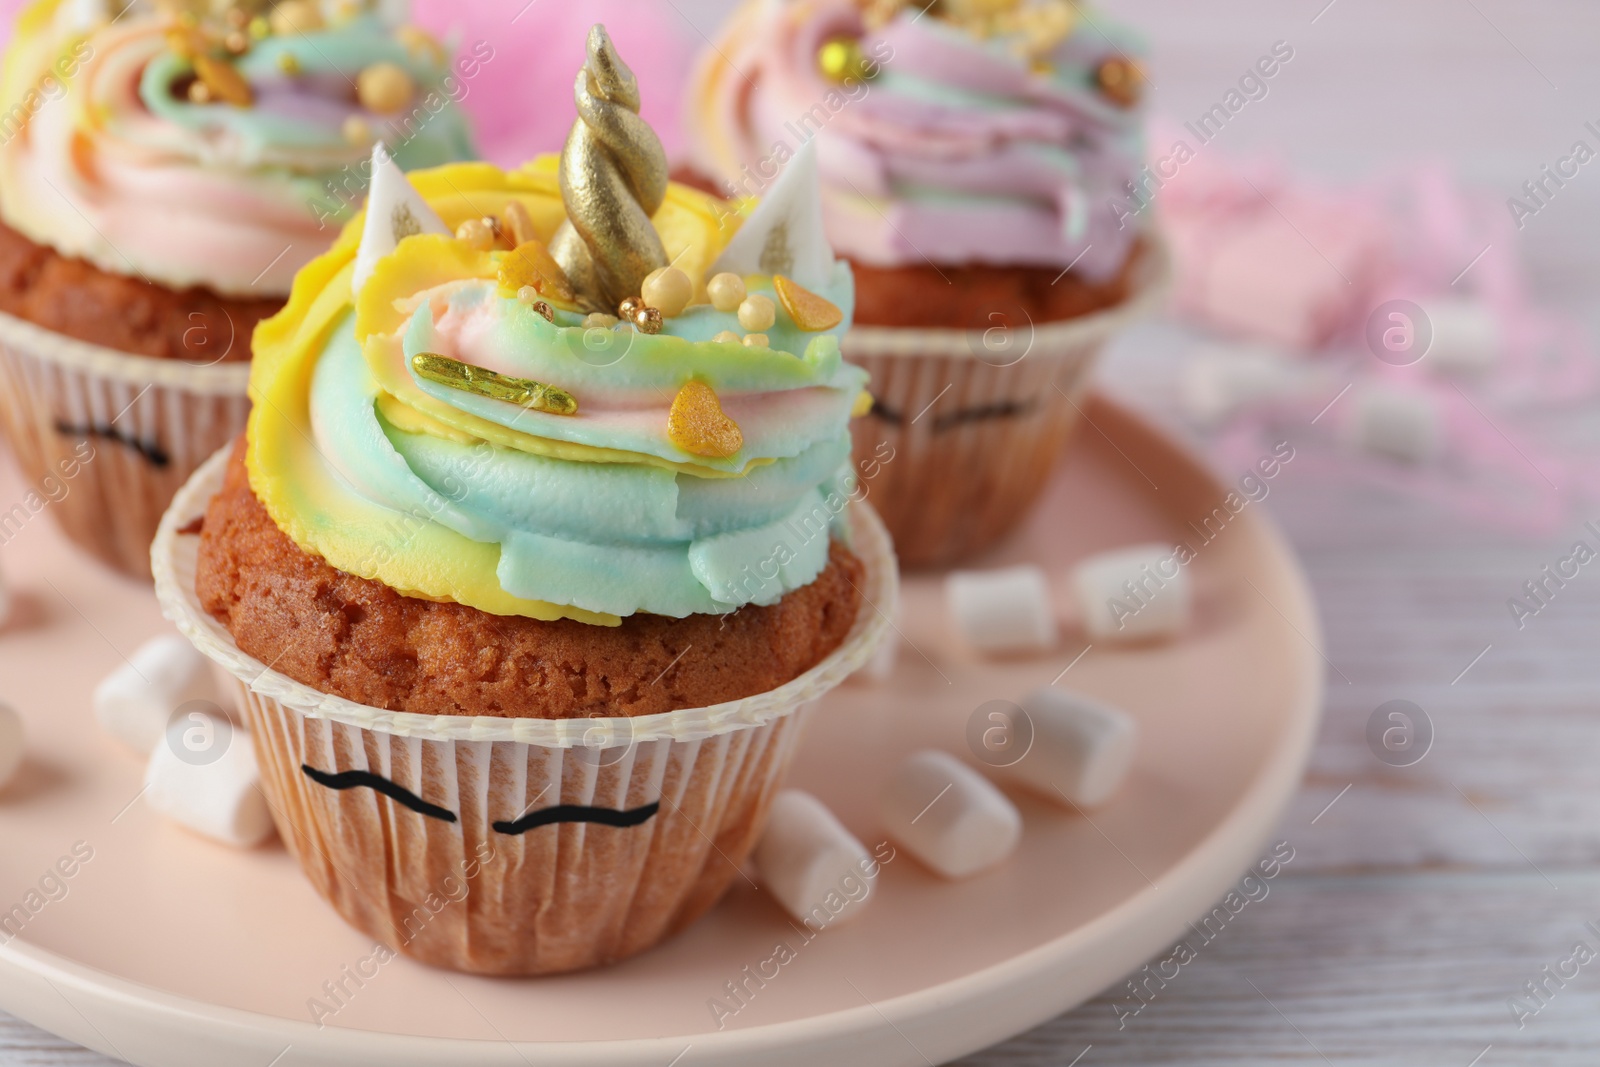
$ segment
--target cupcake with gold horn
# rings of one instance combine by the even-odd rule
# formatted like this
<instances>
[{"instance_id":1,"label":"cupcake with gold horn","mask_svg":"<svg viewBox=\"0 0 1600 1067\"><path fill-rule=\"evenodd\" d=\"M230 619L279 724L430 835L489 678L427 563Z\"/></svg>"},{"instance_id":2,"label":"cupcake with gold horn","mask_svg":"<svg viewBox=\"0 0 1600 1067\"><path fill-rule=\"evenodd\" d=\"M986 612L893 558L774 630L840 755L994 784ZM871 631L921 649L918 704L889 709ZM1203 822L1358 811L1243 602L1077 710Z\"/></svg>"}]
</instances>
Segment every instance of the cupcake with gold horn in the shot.
<instances>
[{"instance_id":1,"label":"cupcake with gold horn","mask_svg":"<svg viewBox=\"0 0 1600 1067\"><path fill-rule=\"evenodd\" d=\"M480 974L531 975L585 968L635 955L686 926L718 900L758 836L811 706L869 657L887 627L897 585L888 537L861 496L848 425L868 404L865 373L840 358L853 298L852 274L817 233L791 229L787 259L759 210L740 226L714 197L667 183L659 142L638 116L638 88L599 27L575 87L580 116L563 154L510 171L473 163L403 174L380 154L370 202L332 250L299 273L288 307L258 330L251 390L258 401L244 442L214 458L176 498L153 551L157 590L168 616L237 680L278 828L313 883L347 921L396 950L432 964Z\"/></svg>"},{"instance_id":2,"label":"cupcake with gold horn","mask_svg":"<svg viewBox=\"0 0 1600 1067\"><path fill-rule=\"evenodd\" d=\"M457 57L402 17L404 6L372 0L194 3L105 0L35 0L18 17L0 82L0 346L0 420L27 474L39 485L70 484L50 510L73 541L127 573L148 577L149 545L168 501L199 464L244 426L251 332L285 303L295 272L328 248L365 198L371 147L382 140L406 168L477 158L464 116L456 104L494 53L488 41L469 46Z\"/></svg>"},{"instance_id":3,"label":"cupcake with gold horn","mask_svg":"<svg viewBox=\"0 0 1600 1067\"><path fill-rule=\"evenodd\" d=\"M694 171L730 197L763 196L806 151L816 154L827 236L856 269L857 307L845 354L871 372L876 406L856 431L861 455L891 447L896 457L871 488L904 562L943 565L985 550L1024 519L1048 478L1077 419L1095 356L1110 335L1151 306L1167 270L1135 183L1143 162L1142 59L1139 39L1111 21L1069 0L749 0L703 54L686 101Z\"/></svg>"}]
</instances>

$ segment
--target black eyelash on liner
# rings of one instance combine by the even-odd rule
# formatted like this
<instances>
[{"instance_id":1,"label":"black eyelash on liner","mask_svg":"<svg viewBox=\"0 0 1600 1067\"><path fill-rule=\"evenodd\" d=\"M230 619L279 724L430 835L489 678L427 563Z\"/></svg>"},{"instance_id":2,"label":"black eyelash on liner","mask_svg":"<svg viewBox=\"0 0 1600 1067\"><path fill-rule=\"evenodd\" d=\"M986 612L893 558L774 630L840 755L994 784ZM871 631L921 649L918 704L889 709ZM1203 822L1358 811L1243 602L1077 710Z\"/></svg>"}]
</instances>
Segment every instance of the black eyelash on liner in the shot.
<instances>
[{"instance_id":1,"label":"black eyelash on liner","mask_svg":"<svg viewBox=\"0 0 1600 1067\"><path fill-rule=\"evenodd\" d=\"M353 771L331 774L320 771L303 764L302 771L317 784L338 791L360 788L369 788L396 801L409 809L422 815L450 823L457 822L457 816L446 809L427 803L400 786L378 775L365 771Z\"/></svg>"},{"instance_id":2,"label":"black eyelash on liner","mask_svg":"<svg viewBox=\"0 0 1600 1067\"><path fill-rule=\"evenodd\" d=\"M659 801L626 811L577 805L560 805L532 812L512 822L495 822L492 827L499 833L513 836L522 834L546 825L569 822L587 822L620 828L638 826L656 815L660 807Z\"/></svg>"}]
</instances>

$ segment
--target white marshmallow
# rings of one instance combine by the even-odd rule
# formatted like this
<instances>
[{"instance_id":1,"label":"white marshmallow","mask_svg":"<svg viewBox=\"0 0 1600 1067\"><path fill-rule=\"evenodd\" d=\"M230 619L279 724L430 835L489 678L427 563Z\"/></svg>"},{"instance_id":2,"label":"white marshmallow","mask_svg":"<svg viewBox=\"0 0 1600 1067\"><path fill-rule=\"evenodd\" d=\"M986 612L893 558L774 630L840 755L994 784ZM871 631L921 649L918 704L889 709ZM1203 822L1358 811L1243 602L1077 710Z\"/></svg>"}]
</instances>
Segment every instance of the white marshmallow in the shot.
<instances>
[{"instance_id":1,"label":"white marshmallow","mask_svg":"<svg viewBox=\"0 0 1600 1067\"><path fill-rule=\"evenodd\" d=\"M1306 388L1314 375L1280 350L1261 347L1206 347L1184 362L1180 394L1185 410L1196 423L1209 427L1224 422L1245 408L1265 401L1293 395Z\"/></svg>"},{"instance_id":2,"label":"white marshmallow","mask_svg":"<svg viewBox=\"0 0 1600 1067\"><path fill-rule=\"evenodd\" d=\"M946 599L956 627L967 642L981 651L992 653L1048 651L1056 645L1058 632L1048 581L1043 570L1036 566L1026 565L989 571L953 571L946 579Z\"/></svg>"},{"instance_id":3,"label":"white marshmallow","mask_svg":"<svg viewBox=\"0 0 1600 1067\"><path fill-rule=\"evenodd\" d=\"M102 729L143 756L148 754L160 741L175 710L192 701L218 702L218 690L209 660L184 638L174 634L155 638L139 648L129 660L98 684L93 696L93 709Z\"/></svg>"},{"instance_id":4,"label":"white marshmallow","mask_svg":"<svg viewBox=\"0 0 1600 1067\"><path fill-rule=\"evenodd\" d=\"M13 708L0 703L0 789L4 788L15 776L22 764L25 754L23 725L19 714Z\"/></svg>"},{"instance_id":5,"label":"white marshmallow","mask_svg":"<svg viewBox=\"0 0 1600 1067\"><path fill-rule=\"evenodd\" d=\"M403 238L416 233L448 235L452 232L417 191L391 157L383 143L379 142L373 148L371 176L361 243L359 247L352 276L352 293L358 295L380 261L393 253Z\"/></svg>"},{"instance_id":6,"label":"white marshmallow","mask_svg":"<svg viewBox=\"0 0 1600 1067\"><path fill-rule=\"evenodd\" d=\"M1017 763L998 769L1000 775L1026 785L1056 803L1090 809L1105 803L1116 791L1128 774L1136 748L1137 728L1133 719L1123 712L1067 690L1048 685L1028 695L1020 702L1031 726L1032 740L1025 754Z\"/></svg>"},{"instance_id":7,"label":"white marshmallow","mask_svg":"<svg viewBox=\"0 0 1600 1067\"><path fill-rule=\"evenodd\" d=\"M1131 641L1176 635L1189 623L1192 599L1190 579L1172 544L1151 543L1095 554L1080 561L1073 571L1072 581L1085 632L1094 641Z\"/></svg>"},{"instance_id":8,"label":"white marshmallow","mask_svg":"<svg viewBox=\"0 0 1600 1067\"><path fill-rule=\"evenodd\" d=\"M1351 443L1370 454L1409 463L1424 463L1436 457L1441 450L1444 434L1442 413L1431 396L1423 392L1370 382L1357 393L1348 427Z\"/></svg>"},{"instance_id":9,"label":"white marshmallow","mask_svg":"<svg viewBox=\"0 0 1600 1067\"><path fill-rule=\"evenodd\" d=\"M160 814L186 828L220 843L245 848L261 844L275 832L268 806L260 787L260 775L250 738L223 719L195 711L172 725L153 752L145 774L146 802ZM219 746L220 752L207 750Z\"/></svg>"},{"instance_id":10,"label":"white marshmallow","mask_svg":"<svg viewBox=\"0 0 1600 1067\"><path fill-rule=\"evenodd\" d=\"M1021 838L1022 816L1008 798L980 774L947 753L930 749L917 752L902 762L890 777L881 798L881 812L889 836L935 872L952 879L969 876L998 864L1010 854Z\"/></svg>"},{"instance_id":11,"label":"white marshmallow","mask_svg":"<svg viewBox=\"0 0 1600 1067\"><path fill-rule=\"evenodd\" d=\"M753 855L761 883L790 915L817 928L856 916L871 897L877 865L863 844L846 830L829 809L813 795L797 790L784 790L774 798L768 825Z\"/></svg>"},{"instance_id":12,"label":"white marshmallow","mask_svg":"<svg viewBox=\"0 0 1600 1067\"><path fill-rule=\"evenodd\" d=\"M1478 374L1490 369L1499 357L1502 346L1502 338L1498 322L1493 312L1486 304L1474 299L1462 297L1444 297L1428 301L1424 309L1431 326L1432 338L1425 357L1428 368L1449 373Z\"/></svg>"}]
</instances>

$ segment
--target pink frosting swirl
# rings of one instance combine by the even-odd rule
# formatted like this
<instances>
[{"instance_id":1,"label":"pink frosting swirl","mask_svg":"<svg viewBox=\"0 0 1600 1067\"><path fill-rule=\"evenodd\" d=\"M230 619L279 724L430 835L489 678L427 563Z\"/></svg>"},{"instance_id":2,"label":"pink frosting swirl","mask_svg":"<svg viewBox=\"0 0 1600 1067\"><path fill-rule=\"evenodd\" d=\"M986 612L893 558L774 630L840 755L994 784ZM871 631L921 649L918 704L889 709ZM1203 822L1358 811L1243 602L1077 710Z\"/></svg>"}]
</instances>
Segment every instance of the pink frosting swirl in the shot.
<instances>
[{"instance_id":1,"label":"pink frosting swirl","mask_svg":"<svg viewBox=\"0 0 1600 1067\"><path fill-rule=\"evenodd\" d=\"M879 267L920 263L1070 266L1095 279L1120 269L1137 234L1133 222L1109 207L1138 172L1144 154L1139 108L1120 106L1098 87L1096 73L1104 62L1134 63L1139 44L1099 19L1082 21L1041 63L1032 63L1001 39L981 40L961 28L911 9L876 31L867 31L855 0L752 0L697 67L689 113L694 165L739 195L758 195L800 143L817 138L830 240L849 258ZM833 82L819 68L818 53L829 39L858 37L863 55L882 67L874 80Z\"/></svg>"}]
</instances>

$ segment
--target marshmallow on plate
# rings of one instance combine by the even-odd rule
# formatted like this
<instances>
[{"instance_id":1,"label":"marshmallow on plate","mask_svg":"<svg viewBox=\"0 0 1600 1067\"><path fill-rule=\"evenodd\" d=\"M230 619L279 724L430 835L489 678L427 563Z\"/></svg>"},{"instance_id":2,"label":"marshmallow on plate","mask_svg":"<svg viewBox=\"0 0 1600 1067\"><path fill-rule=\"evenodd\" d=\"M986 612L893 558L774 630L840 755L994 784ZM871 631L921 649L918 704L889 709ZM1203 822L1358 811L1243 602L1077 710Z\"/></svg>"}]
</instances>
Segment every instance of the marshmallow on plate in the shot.
<instances>
[{"instance_id":1,"label":"marshmallow on plate","mask_svg":"<svg viewBox=\"0 0 1600 1067\"><path fill-rule=\"evenodd\" d=\"M1072 582L1086 634L1096 641L1137 640L1175 635L1187 625L1193 597L1188 574L1172 544L1151 543L1095 554L1080 561L1073 571Z\"/></svg>"},{"instance_id":2,"label":"marshmallow on plate","mask_svg":"<svg viewBox=\"0 0 1600 1067\"><path fill-rule=\"evenodd\" d=\"M97 686L92 699L96 719L105 731L139 753L147 756L166 732L169 720L180 706L193 701L217 702L218 692L209 660L185 639L177 635L167 635L150 640Z\"/></svg>"},{"instance_id":3,"label":"marshmallow on plate","mask_svg":"<svg viewBox=\"0 0 1600 1067\"><path fill-rule=\"evenodd\" d=\"M1011 801L983 776L946 752L929 749L909 755L891 774L882 796L881 813L889 836L936 873L951 879L963 878L999 864L1015 849L1022 832L1022 817Z\"/></svg>"},{"instance_id":4,"label":"marshmallow on plate","mask_svg":"<svg viewBox=\"0 0 1600 1067\"><path fill-rule=\"evenodd\" d=\"M234 729L230 721L195 710L174 721L153 750L145 775L146 801L158 813L188 829L220 843L248 849L262 843L275 833L269 808L261 790L259 770L249 735Z\"/></svg>"},{"instance_id":5,"label":"marshmallow on plate","mask_svg":"<svg viewBox=\"0 0 1600 1067\"><path fill-rule=\"evenodd\" d=\"M24 732L20 715L8 705L0 704L0 789L4 788L18 772L24 759Z\"/></svg>"},{"instance_id":6,"label":"marshmallow on plate","mask_svg":"<svg viewBox=\"0 0 1600 1067\"><path fill-rule=\"evenodd\" d=\"M1123 782L1131 766L1136 747L1137 729L1134 720L1123 712L1067 690L1048 685L1024 697L1020 704L1031 728L1031 743L1020 761L998 769L1003 776L1027 786L1056 803L1091 809L1106 802Z\"/></svg>"},{"instance_id":7,"label":"marshmallow on plate","mask_svg":"<svg viewBox=\"0 0 1600 1067\"><path fill-rule=\"evenodd\" d=\"M803 922L822 916L816 927L856 916L871 895L877 864L862 843L848 831L819 799L800 790L784 790L774 798L768 825L752 856L762 884L791 916Z\"/></svg>"},{"instance_id":8,"label":"marshmallow on plate","mask_svg":"<svg viewBox=\"0 0 1600 1067\"><path fill-rule=\"evenodd\" d=\"M988 571L953 571L946 579L946 599L955 625L966 641L982 652L997 653L1049 651L1057 642L1057 626L1047 577L1038 566L1024 565Z\"/></svg>"}]
</instances>

